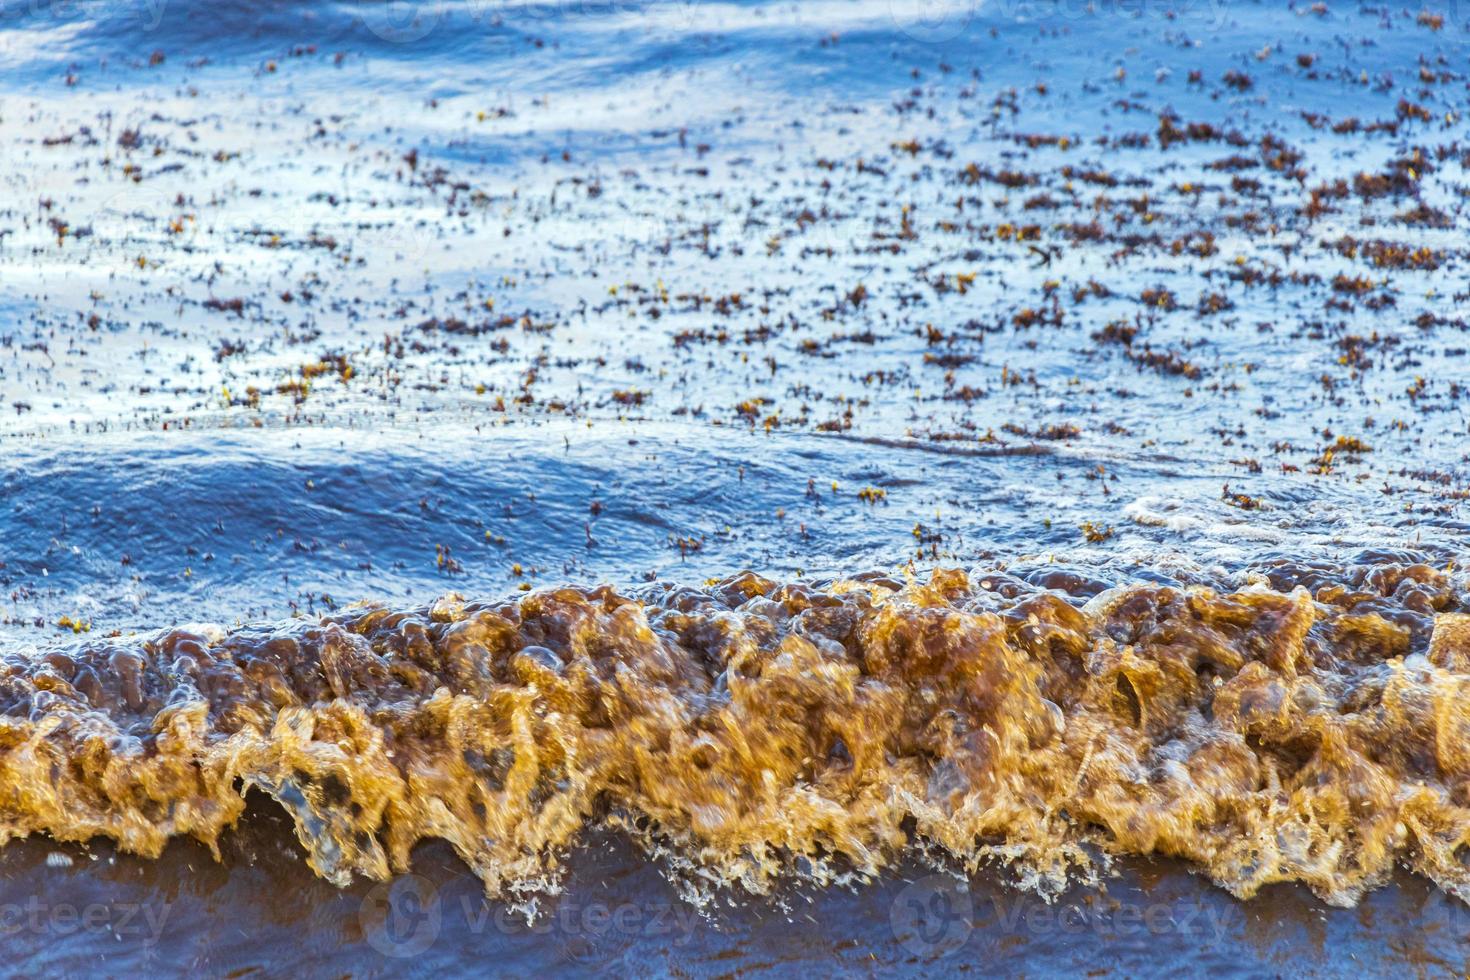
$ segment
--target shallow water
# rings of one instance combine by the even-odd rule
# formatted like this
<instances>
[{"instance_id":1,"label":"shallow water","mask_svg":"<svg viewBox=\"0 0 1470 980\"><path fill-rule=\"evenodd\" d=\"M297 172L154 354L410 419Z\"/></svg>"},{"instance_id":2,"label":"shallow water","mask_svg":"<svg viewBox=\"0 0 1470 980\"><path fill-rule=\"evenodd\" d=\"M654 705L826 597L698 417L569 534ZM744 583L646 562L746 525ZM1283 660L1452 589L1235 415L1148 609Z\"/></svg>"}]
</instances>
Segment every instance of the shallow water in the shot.
<instances>
[{"instance_id":1,"label":"shallow water","mask_svg":"<svg viewBox=\"0 0 1470 980\"><path fill-rule=\"evenodd\" d=\"M1310 565L1309 592L1418 565L1443 577L1437 615L1463 610L1467 479L1464 257L1466 24L1456 6L1419 11L1317 4L823 3L137 3L0 4L0 581L8 592L0 648L24 660L69 645L142 649L163 629L197 623L204 636L346 614L361 599L408 610L451 592L480 600L568 584L701 585L748 568L777 581L832 582L870 571L923 581L935 567L1009 575L1080 604L1104 589L1129 586L1290 589ZM1403 877L1363 901L1379 913L1321 911L1305 893L1271 893L1241 904L1171 870L1160 887L1233 917L1230 939L1203 944L1169 933L1168 965L1462 970L1466 931L1442 893ZM641 932L589 962L628 970L652 954L670 970L920 967L889 922L901 885L805 893L824 946L758 901L699 925L698 956ZM278 833L263 872L229 848L207 900L182 881L178 843L154 866L116 858L141 883L39 866L40 842L8 846L9 888L76 887L105 901L172 888L249 929L283 922L323 971L379 972L386 962L345 925L361 899L326 900L306 928L259 905L257 874L304 877ZM945 965L1000 956L1006 970L1073 971L1092 956L1134 974L1160 946L985 929L985 952L930 949ZM286 963L192 926L131 954L278 973ZM621 902L663 902L661 871L620 844ZM514 941L447 926L434 963L450 967ZM1370 673L1427 644L1429 622L1353 654ZM86 942L37 942L30 968L85 969ZM570 898L599 865L593 848L572 847ZM1445 928L1411 927L1424 902L1440 902ZM528 942L526 965L553 963L556 943ZM1281 915L1301 930L1246 926ZM1463 790L1441 760L1447 801Z\"/></svg>"},{"instance_id":2,"label":"shallow water","mask_svg":"<svg viewBox=\"0 0 1470 980\"><path fill-rule=\"evenodd\" d=\"M1103 894L1080 889L1047 906L985 875L968 882L915 865L858 891L791 891L777 903L734 901L713 922L693 915L659 872L621 841L594 838L573 870L568 890L533 926L484 900L478 884L443 846L425 845L415 855L416 872L387 887L360 882L339 890L310 875L277 811L259 806L225 842L223 866L196 843L175 843L155 862L116 856L108 846L64 850L77 863L62 870L45 864L54 847L30 841L10 845L0 856L0 906L11 920L40 928L6 929L11 961L21 972L158 970L271 975L351 971L360 976L438 975L488 963L505 972L598 970L617 975L800 971L929 975L935 972L1130 975L1159 973L1161 949L1178 963L1232 977L1287 971L1312 977L1357 973L1434 976L1462 972L1469 929L1462 904L1405 875L1352 911L1323 906L1303 890L1280 886L1245 904L1167 862L1128 862ZM91 929L67 917L90 909L95 909Z\"/></svg>"}]
</instances>

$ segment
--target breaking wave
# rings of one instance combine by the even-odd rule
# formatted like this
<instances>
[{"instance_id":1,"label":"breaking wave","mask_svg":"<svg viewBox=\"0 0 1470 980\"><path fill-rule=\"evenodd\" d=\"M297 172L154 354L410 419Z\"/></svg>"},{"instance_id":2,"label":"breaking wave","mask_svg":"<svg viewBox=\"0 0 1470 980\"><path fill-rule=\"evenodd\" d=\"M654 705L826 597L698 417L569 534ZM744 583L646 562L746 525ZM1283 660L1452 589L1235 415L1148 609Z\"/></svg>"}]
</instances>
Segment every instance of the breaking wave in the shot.
<instances>
[{"instance_id":1,"label":"breaking wave","mask_svg":"<svg viewBox=\"0 0 1470 980\"><path fill-rule=\"evenodd\" d=\"M1452 573L1407 561L1343 566L1274 563L1233 593L1145 584L1074 597L1064 574L1044 588L1001 573L937 571L925 583L868 576L822 584L781 584L747 573L702 587L556 588L491 602L449 596L421 609L358 606L306 625L169 631L146 639L110 638L0 661L0 841L37 833L77 842L102 835L143 856L158 856L172 836L190 835L213 847L258 788L286 808L314 871L335 884L407 870L416 841L445 839L496 896L552 889L581 834L597 826L622 829L703 891L726 884L761 894L791 874L819 882L864 880L913 851L970 867L999 861L1044 895L1106 872L1111 855L1154 854L1184 858L1242 899L1273 882L1301 882L1331 904L1350 905L1401 864L1470 900L1470 618Z\"/></svg>"}]
</instances>

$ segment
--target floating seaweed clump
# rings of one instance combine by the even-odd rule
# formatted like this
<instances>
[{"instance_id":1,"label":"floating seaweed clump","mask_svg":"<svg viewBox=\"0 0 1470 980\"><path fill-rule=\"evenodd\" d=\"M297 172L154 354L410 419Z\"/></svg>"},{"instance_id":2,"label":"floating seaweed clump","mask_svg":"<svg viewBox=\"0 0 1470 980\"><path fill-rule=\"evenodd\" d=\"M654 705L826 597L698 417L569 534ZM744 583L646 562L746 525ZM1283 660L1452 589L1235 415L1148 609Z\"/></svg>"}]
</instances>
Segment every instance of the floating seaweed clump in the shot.
<instances>
[{"instance_id":1,"label":"floating seaweed clump","mask_svg":"<svg viewBox=\"0 0 1470 980\"><path fill-rule=\"evenodd\" d=\"M699 590L656 585L636 594L558 587L503 601L467 602L453 595L418 610L352 607L310 625L162 634L141 642L90 638L62 652L0 660L0 840L41 833L66 841L108 836L130 851L155 857L178 834L212 845L241 816L250 787L266 792L288 811L314 871L337 884L406 869L415 842L446 839L495 895L554 884L563 854L590 827L617 826L708 879L763 892L784 875L867 878L915 847L971 866L1000 860L1045 894L1104 870L1110 854L1161 854L1187 859L1241 898L1272 882L1302 882L1332 904L1349 905L1402 864L1470 900L1470 617L1446 572L1402 562L1333 568L1278 564L1235 593L1153 586L1115 588L1081 601L1004 575L938 571L924 584L879 579L783 585L746 573Z\"/></svg>"}]
</instances>

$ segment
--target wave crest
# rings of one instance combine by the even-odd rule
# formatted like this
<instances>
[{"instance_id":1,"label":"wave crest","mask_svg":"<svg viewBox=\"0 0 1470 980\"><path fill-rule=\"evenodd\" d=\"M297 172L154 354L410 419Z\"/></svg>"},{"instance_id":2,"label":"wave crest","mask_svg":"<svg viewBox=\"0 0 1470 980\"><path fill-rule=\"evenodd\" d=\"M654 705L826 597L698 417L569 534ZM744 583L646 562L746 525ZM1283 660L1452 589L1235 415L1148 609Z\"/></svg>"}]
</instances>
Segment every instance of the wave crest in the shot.
<instances>
[{"instance_id":1,"label":"wave crest","mask_svg":"<svg viewBox=\"0 0 1470 980\"><path fill-rule=\"evenodd\" d=\"M703 588L551 589L504 601L467 602L455 596L406 612L364 605L312 624L206 633L174 630L143 641L94 640L62 652L0 660L0 841L39 832L67 841L107 835L132 852L155 857L175 834L210 844L240 817L249 788L264 790L290 813L313 870L336 884L406 870L416 841L446 839L495 895L554 886L564 854L591 825L620 826L700 879L763 892L787 873L824 881L870 878L907 849L920 847L970 866L1003 860L1043 894L1102 871L1113 853L1184 857L1242 899L1272 882L1299 881L1333 904L1351 904L1402 864L1470 900L1470 619L1449 576L1420 563L1330 568L1280 564L1240 592L1134 585L1080 601L1005 575L938 571L925 583L881 579L783 585L746 573Z\"/></svg>"}]
</instances>

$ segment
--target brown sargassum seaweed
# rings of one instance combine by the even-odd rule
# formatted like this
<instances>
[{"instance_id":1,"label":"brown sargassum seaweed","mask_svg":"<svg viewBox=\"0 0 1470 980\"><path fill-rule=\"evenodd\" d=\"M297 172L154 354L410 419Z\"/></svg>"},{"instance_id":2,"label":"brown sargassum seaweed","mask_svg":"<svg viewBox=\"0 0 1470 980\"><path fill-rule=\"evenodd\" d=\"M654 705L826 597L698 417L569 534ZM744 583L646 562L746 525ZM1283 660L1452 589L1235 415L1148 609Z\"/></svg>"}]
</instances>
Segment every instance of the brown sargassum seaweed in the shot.
<instances>
[{"instance_id":1,"label":"brown sargassum seaweed","mask_svg":"<svg viewBox=\"0 0 1470 980\"><path fill-rule=\"evenodd\" d=\"M1241 898L1274 881L1301 881L1330 903L1350 904L1402 864L1470 900L1470 620L1448 575L1420 564L1321 569L1282 566L1234 594L1151 585L1110 590L1082 602L1005 576L939 571L923 584L878 579L784 586L747 573L701 590L658 586L631 597L608 588L544 590L506 601L468 602L452 596L411 612L361 606L312 624L94 641L58 653L4 658L0 701L0 841L33 833L75 842L106 835L129 851L156 857L175 834L209 843L241 816L250 787L269 793L290 813L314 871L336 883L405 870L416 841L446 839L493 894L548 885L576 838L593 825L621 827L698 874L761 892L786 873L864 879L909 848L974 866L997 858L1045 892L1121 853L1183 857Z\"/></svg>"}]
</instances>

